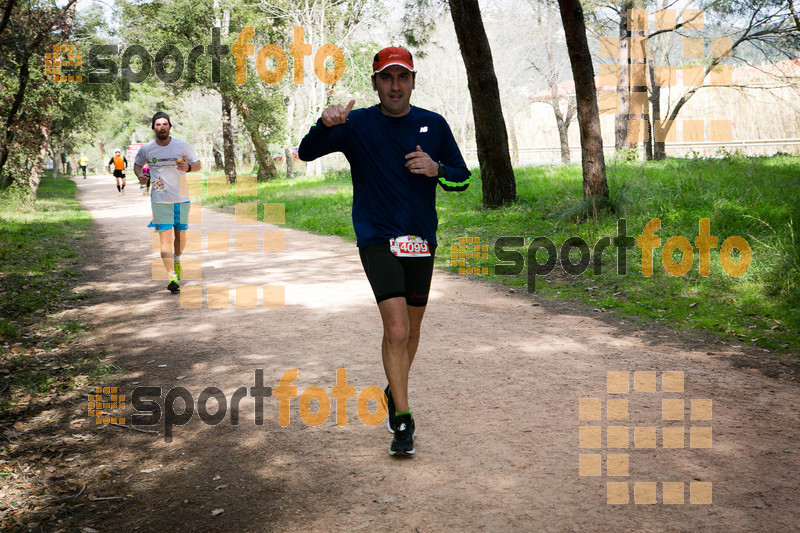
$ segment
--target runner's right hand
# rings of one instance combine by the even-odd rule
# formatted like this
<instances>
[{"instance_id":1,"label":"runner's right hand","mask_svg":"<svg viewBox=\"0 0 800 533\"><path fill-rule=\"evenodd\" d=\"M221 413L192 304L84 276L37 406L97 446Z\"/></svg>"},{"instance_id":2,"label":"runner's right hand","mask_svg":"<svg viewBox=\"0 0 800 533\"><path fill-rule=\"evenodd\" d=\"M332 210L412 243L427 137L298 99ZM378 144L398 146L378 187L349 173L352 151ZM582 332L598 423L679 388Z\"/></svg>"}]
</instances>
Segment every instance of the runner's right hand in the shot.
<instances>
[{"instance_id":1,"label":"runner's right hand","mask_svg":"<svg viewBox=\"0 0 800 533\"><path fill-rule=\"evenodd\" d=\"M330 106L324 110L321 117L324 125L328 127L340 124L344 124L350 111L351 111L355 103L355 100L351 100L346 107L338 104Z\"/></svg>"}]
</instances>

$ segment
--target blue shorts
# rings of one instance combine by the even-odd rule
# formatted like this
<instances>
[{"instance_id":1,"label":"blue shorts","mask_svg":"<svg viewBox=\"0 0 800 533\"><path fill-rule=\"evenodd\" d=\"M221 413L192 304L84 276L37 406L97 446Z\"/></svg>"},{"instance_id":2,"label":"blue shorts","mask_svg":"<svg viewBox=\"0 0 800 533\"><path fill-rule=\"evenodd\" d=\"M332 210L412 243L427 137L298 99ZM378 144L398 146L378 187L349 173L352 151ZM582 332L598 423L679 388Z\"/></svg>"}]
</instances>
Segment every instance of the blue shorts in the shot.
<instances>
[{"instance_id":1,"label":"blue shorts","mask_svg":"<svg viewBox=\"0 0 800 533\"><path fill-rule=\"evenodd\" d=\"M188 218L190 207L190 201L180 203L152 203L153 219L147 227L154 227L156 232L162 232L173 228L179 231L186 231L188 228Z\"/></svg>"}]
</instances>

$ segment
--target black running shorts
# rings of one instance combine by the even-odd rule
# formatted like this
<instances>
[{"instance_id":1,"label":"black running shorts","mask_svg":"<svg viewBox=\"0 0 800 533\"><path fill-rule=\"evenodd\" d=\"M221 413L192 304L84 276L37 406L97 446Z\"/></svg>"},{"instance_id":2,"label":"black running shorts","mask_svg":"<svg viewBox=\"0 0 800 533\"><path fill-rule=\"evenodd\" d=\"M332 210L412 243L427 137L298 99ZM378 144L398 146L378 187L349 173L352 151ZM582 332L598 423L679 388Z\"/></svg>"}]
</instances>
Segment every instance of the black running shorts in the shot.
<instances>
[{"instance_id":1,"label":"black running shorts","mask_svg":"<svg viewBox=\"0 0 800 533\"><path fill-rule=\"evenodd\" d=\"M125 178L125 174L123 170L117 169L115 169L113 173L114 177L117 178Z\"/></svg>"},{"instance_id":2,"label":"black running shorts","mask_svg":"<svg viewBox=\"0 0 800 533\"><path fill-rule=\"evenodd\" d=\"M405 297L408 306L423 307L427 305L434 262L435 249L433 249L430 257L396 257L390 250L389 242L375 244L359 249L362 264L375 296L377 303L393 297Z\"/></svg>"}]
</instances>

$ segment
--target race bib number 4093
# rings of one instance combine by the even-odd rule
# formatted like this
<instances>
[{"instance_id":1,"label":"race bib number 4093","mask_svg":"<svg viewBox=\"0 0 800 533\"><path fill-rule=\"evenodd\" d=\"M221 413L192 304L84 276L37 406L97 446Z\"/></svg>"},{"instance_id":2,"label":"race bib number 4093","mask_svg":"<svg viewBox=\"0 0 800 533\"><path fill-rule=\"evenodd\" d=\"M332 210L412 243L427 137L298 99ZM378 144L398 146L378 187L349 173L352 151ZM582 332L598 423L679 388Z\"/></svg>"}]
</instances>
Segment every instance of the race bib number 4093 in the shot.
<instances>
[{"instance_id":1,"label":"race bib number 4093","mask_svg":"<svg viewBox=\"0 0 800 533\"><path fill-rule=\"evenodd\" d=\"M389 240L390 249L395 256L400 257L430 257L430 252L429 243L424 239L418 236L409 235L394 238Z\"/></svg>"}]
</instances>

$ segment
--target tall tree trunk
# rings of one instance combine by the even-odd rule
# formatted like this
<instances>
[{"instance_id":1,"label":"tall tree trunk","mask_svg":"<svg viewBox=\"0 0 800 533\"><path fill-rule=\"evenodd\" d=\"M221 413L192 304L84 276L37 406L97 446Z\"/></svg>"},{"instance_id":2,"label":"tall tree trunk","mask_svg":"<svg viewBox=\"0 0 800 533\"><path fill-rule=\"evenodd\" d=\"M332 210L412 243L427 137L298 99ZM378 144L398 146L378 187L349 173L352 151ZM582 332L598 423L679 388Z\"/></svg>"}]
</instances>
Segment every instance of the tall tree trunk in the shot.
<instances>
[{"instance_id":1,"label":"tall tree trunk","mask_svg":"<svg viewBox=\"0 0 800 533\"><path fill-rule=\"evenodd\" d=\"M581 140L584 200L592 200L595 208L605 206L609 195L605 172L605 167L598 106L591 55L587 41L582 7L579 0L559 0L559 4L576 91L577 111Z\"/></svg>"},{"instance_id":2,"label":"tall tree trunk","mask_svg":"<svg viewBox=\"0 0 800 533\"><path fill-rule=\"evenodd\" d=\"M234 148L235 144L231 116L231 99L220 89L221 107L221 115L224 159L223 164L227 183L231 184L236 182L236 157ZM230 12L230 8L221 8L220 0L214 0L213 4L215 16L215 25L221 28L221 39L226 42L229 32ZM218 15L222 12L222 18Z\"/></svg>"},{"instance_id":3,"label":"tall tree trunk","mask_svg":"<svg viewBox=\"0 0 800 533\"><path fill-rule=\"evenodd\" d=\"M655 70L652 62L649 62L648 66L651 82L651 89L650 104L652 112L653 148L653 159L658 160L662 160L666 158L665 143L665 139L667 131L664 126L670 123L666 122L662 123L661 119L660 98L661 86L655 76Z\"/></svg>"},{"instance_id":4,"label":"tall tree trunk","mask_svg":"<svg viewBox=\"0 0 800 533\"><path fill-rule=\"evenodd\" d=\"M259 162L259 167L257 175L257 181L265 181L277 178L277 170L267 147L257 133L254 135L251 134L251 138L253 142Z\"/></svg>"},{"instance_id":5,"label":"tall tree trunk","mask_svg":"<svg viewBox=\"0 0 800 533\"><path fill-rule=\"evenodd\" d=\"M42 12L42 16L52 15L52 18L46 20L34 30L33 37L17 48L17 56L21 61L19 73L14 73L18 80L18 86L3 125L5 129L0 134L0 190L6 188L12 184L13 180L12 172L3 173L16 131L16 123L30 79L30 59L32 55L41 52L40 48L45 38L50 36L57 27L63 40L68 40L71 32L76 0L68 0L67 4L54 10ZM4 33L8 27L13 9L16 5L16 0L8 0L3 7L3 14L0 20L0 34Z\"/></svg>"},{"instance_id":6,"label":"tall tree trunk","mask_svg":"<svg viewBox=\"0 0 800 533\"><path fill-rule=\"evenodd\" d=\"M12 181L12 173L2 173L7 160L16 129L14 125L16 117L22 104L30 75L29 68L29 57L26 56L20 68L18 87L6 120L4 133L0 147L0 189L4 189L10 186Z\"/></svg>"},{"instance_id":7,"label":"tall tree trunk","mask_svg":"<svg viewBox=\"0 0 800 533\"><path fill-rule=\"evenodd\" d=\"M291 147L285 147L284 154L286 166L286 178L290 179L294 178L294 152Z\"/></svg>"},{"instance_id":8,"label":"tall tree trunk","mask_svg":"<svg viewBox=\"0 0 800 533\"><path fill-rule=\"evenodd\" d=\"M560 110L556 107L555 109L557 113L557 126L559 135L561 159L562 164L570 164L570 152L567 127L563 120Z\"/></svg>"},{"instance_id":9,"label":"tall tree trunk","mask_svg":"<svg viewBox=\"0 0 800 533\"><path fill-rule=\"evenodd\" d=\"M559 102L557 85L555 76L549 77L549 83L551 91L551 105L553 109L556 121L560 144L561 160L562 164L570 164L570 153L568 137L568 128L564 116L561 111Z\"/></svg>"},{"instance_id":10,"label":"tall tree trunk","mask_svg":"<svg viewBox=\"0 0 800 533\"><path fill-rule=\"evenodd\" d=\"M653 126L651 122L651 118L649 113L647 114L643 114L642 118L642 122L644 129L644 147L645 157L648 161L653 159Z\"/></svg>"},{"instance_id":11,"label":"tall tree trunk","mask_svg":"<svg viewBox=\"0 0 800 533\"><path fill-rule=\"evenodd\" d=\"M661 45L661 58L657 59L655 57L656 52L654 48L653 58L648 61L648 70L650 81L650 104L652 112L653 137L653 159L660 160L666 159L666 136L670 128L670 121L661 121L661 113L660 102L662 81L656 77L655 63L666 63L666 58L665 45L667 44L664 35L660 35L659 40ZM669 6L669 0L663 0L662 9L667 9Z\"/></svg>"},{"instance_id":12,"label":"tall tree trunk","mask_svg":"<svg viewBox=\"0 0 800 533\"><path fill-rule=\"evenodd\" d=\"M285 152L286 174L286 179L293 179L294 175L294 154L292 148L293 141L292 130L292 126L294 122L296 91L296 85L292 84L289 89L288 101L286 108L286 135L284 141Z\"/></svg>"},{"instance_id":13,"label":"tall tree trunk","mask_svg":"<svg viewBox=\"0 0 800 533\"><path fill-rule=\"evenodd\" d=\"M1 36L6 27L10 19L11 13L16 3L16 0L7 0L6 4L3 10L3 16L0 22L0 34Z\"/></svg>"},{"instance_id":14,"label":"tall tree trunk","mask_svg":"<svg viewBox=\"0 0 800 533\"><path fill-rule=\"evenodd\" d=\"M471 97L475 126L475 131L482 185L483 205L487 207L498 207L516 200L516 184L509 153L507 132L503 116L498 85L493 66L491 51L482 20L478 0L449 0L449 5L468 79L468 87Z\"/></svg>"},{"instance_id":15,"label":"tall tree trunk","mask_svg":"<svg viewBox=\"0 0 800 533\"><path fill-rule=\"evenodd\" d=\"M39 185L41 181L45 161L50 143L51 126L48 122L40 127L40 132L42 136L40 143L40 149L37 163L31 166L29 178L29 186L32 198L36 197ZM56 173L56 162L54 161L53 173Z\"/></svg>"},{"instance_id":16,"label":"tall tree trunk","mask_svg":"<svg viewBox=\"0 0 800 533\"><path fill-rule=\"evenodd\" d=\"M793 4L793 0L788 0L788 5L797 29L800 33L800 18L797 13L795 9Z\"/></svg>"},{"instance_id":17,"label":"tall tree trunk","mask_svg":"<svg viewBox=\"0 0 800 533\"><path fill-rule=\"evenodd\" d=\"M61 165L59 155L54 147L48 143L46 143L44 149L45 158L49 151L50 158L53 163L51 170L51 178L57 178L59 170ZM40 129L40 133L44 134L44 131Z\"/></svg>"},{"instance_id":18,"label":"tall tree trunk","mask_svg":"<svg viewBox=\"0 0 800 533\"><path fill-rule=\"evenodd\" d=\"M225 95L221 93L222 113L222 131L224 159L224 169L227 183L236 183L236 164L233 135L233 130L231 122L231 103L229 98Z\"/></svg>"},{"instance_id":19,"label":"tall tree trunk","mask_svg":"<svg viewBox=\"0 0 800 533\"><path fill-rule=\"evenodd\" d=\"M224 162L222 152L220 149L222 148L222 141L220 137L214 134L212 141L212 152L214 160L214 170L224 170Z\"/></svg>"},{"instance_id":20,"label":"tall tree trunk","mask_svg":"<svg viewBox=\"0 0 800 533\"><path fill-rule=\"evenodd\" d=\"M247 102L240 98L236 98L234 102L255 149L259 165L257 176L257 181L265 181L277 178L277 170L266 145L263 141L257 129L257 125L252 124L250 117L250 111Z\"/></svg>"},{"instance_id":21,"label":"tall tree trunk","mask_svg":"<svg viewBox=\"0 0 800 533\"><path fill-rule=\"evenodd\" d=\"M570 160L570 154L568 136L568 125L560 108L560 103L558 93L558 70L552 67L555 64L552 49L552 43L549 38L545 43L545 49L547 57L547 64L551 66L547 79L551 94L551 105L553 109L559 134L561 157L562 164L569 164Z\"/></svg>"},{"instance_id":22,"label":"tall tree trunk","mask_svg":"<svg viewBox=\"0 0 800 533\"><path fill-rule=\"evenodd\" d=\"M620 99L620 109L615 118L615 149L619 150L627 148L635 148L636 144L629 142L627 136L629 115L630 71L630 64L631 60L629 47L628 12L633 6L632 0L622 0L620 5L619 32L621 55L624 59L616 58L620 62L621 68L617 89Z\"/></svg>"},{"instance_id":23,"label":"tall tree trunk","mask_svg":"<svg viewBox=\"0 0 800 533\"><path fill-rule=\"evenodd\" d=\"M247 169L252 167L253 163L252 162L252 154L253 148L251 142L245 141L242 148L242 164L243 168Z\"/></svg>"},{"instance_id":24,"label":"tall tree trunk","mask_svg":"<svg viewBox=\"0 0 800 533\"><path fill-rule=\"evenodd\" d=\"M100 154L100 163L97 167L98 172L102 172L105 167L106 159L106 155L104 145L102 140L98 140L97 143Z\"/></svg>"},{"instance_id":25,"label":"tall tree trunk","mask_svg":"<svg viewBox=\"0 0 800 533\"><path fill-rule=\"evenodd\" d=\"M647 67L649 46L646 37L646 30L640 29L643 23L646 29L648 21L645 14L644 20L637 21L629 20L629 24L636 28L630 32L632 39L629 48L629 56L633 54L631 61L631 79L630 84L631 98L636 97L637 106L629 116L640 121L641 127L644 137L645 156L647 160L652 160L652 144L650 122L649 105L647 101L647 94L648 90L645 71ZM641 8L644 4L642 0L634 0L634 8ZM633 143L633 147L638 146L638 130L637 132L637 142ZM631 17L635 16L631 11Z\"/></svg>"}]
</instances>

